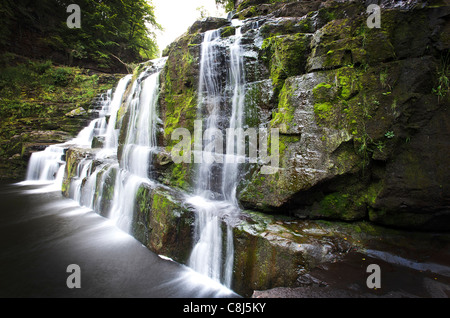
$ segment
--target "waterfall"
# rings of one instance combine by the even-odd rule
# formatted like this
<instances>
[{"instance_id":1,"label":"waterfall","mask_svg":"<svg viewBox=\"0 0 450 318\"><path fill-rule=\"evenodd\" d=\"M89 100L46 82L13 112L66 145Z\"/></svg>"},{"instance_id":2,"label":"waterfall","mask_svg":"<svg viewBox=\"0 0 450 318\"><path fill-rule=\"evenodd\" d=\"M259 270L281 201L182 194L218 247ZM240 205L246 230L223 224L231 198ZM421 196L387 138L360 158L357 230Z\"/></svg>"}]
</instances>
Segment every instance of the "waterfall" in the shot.
<instances>
[{"instance_id":1,"label":"waterfall","mask_svg":"<svg viewBox=\"0 0 450 318\"><path fill-rule=\"evenodd\" d=\"M136 96L130 103L130 119L128 125L127 133L124 150L123 160L125 169L136 175L144 178L148 178L148 170L150 166L149 157L150 159L150 152L156 148L156 123L157 119L156 112L156 106L158 97L159 77L159 73L155 73L146 79L137 87Z\"/></svg>"},{"instance_id":2,"label":"waterfall","mask_svg":"<svg viewBox=\"0 0 450 318\"><path fill-rule=\"evenodd\" d=\"M242 153L242 148L246 145L235 144L234 139L230 143L227 137L226 154L223 156L223 139L217 140L217 134L222 134L223 124L225 115L221 107L226 90L232 91L231 106L231 114L228 119L228 130L237 131L243 127L243 111L245 94L244 90L245 84L242 51L240 43L242 36L240 26L236 31L234 42L226 45L226 50L229 54L230 58L228 69L230 76L225 88L221 82L221 70L224 66L220 64L219 52L220 48L220 33L216 30L206 32L202 43L200 69L198 114L202 116L206 110L207 115L205 136L209 137L209 143L204 146L202 153L202 161L198 169L195 195L187 201L197 209L197 216L195 226L195 244L188 264L196 271L222 283L227 287L231 287L234 249L232 228L227 224L226 229L226 237L225 241L221 222L225 217L239 212L236 196L236 187L238 175L239 163L237 156ZM221 165L215 164L218 158ZM237 134L237 138L243 137Z\"/></svg>"},{"instance_id":3,"label":"waterfall","mask_svg":"<svg viewBox=\"0 0 450 318\"><path fill-rule=\"evenodd\" d=\"M27 180L57 182L60 190L62 183L65 165L64 158L65 152L69 147L90 149L94 137L104 138L104 143L102 149L93 151L80 161L71 182L69 196L82 206L92 209L97 212L101 212L105 208L101 206L106 178L114 178L114 194L109 208L109 212L105 212L114 223L125 232L130 232L131 228L136 193L143 183L151 184L149 173L151 152L156 148L156 125L158 118L156 112L157 100L159 96L159 81L160 71L166 59L154 60L154 67L143 71L133 82L130 87L133 75L127 75L120 80L113 94L110 90L102 96L97 117L73 139L63 144L50 146L41 152L34 153L30 160L28 171ZM118 163L117 156L119 144L119 133L122 123L119 119L119 111L122 105L129 115L123 149L122 160ZM126 91L128 97L124 100Z\"/></svg>"},{"instance_id":4,"label":"waterfall","mask_svg":"<svg viewBox=\"0 0 450 318\"><path fill-rule=\"evenodd\" d=\"M63 160L66 149L74 145L80 148L85 148L90 147L94 136L97 136L105 133L106 127L106 117L111 101L111 90L101 95L99 103L100 107L98 111L98 118L94 120L77 135L77 137L65 143L61 144L48 146L44 151L36 152L32 154L28 165L26 180L29 181L35 181L54 182L55 184L60 186L62 183L65 164L64 160Z\"/></svg>"},{"instance_id":5,"label":"waterfall","mask_svg":"<svg viewBox=\"0 0 450 318\"><path fill-rule=\"evenodd\" d=\"M29 166L28 164L27 178L25 178L29 181L53 181L56 179L58 172L60 168L64 163L62 159L64 154L64 148L57 145L48 146L44 151L33 153L30 159Z\"/></svg>"},{"instance_id":6,"label":"waterfall","mask_svg":"<svg viewBox=\"0 0 450 318\"><path fill-rule=\"evenodd\" d=\"M230 119L229 130L235 132L237 141L244 140L243 130L245 91L245 81L241 42L242 35L240 27L236 29L236 39L230 50L230 62L231 86L233 87L232 108L232 113ZM239 164L239 160L238 156L245 153L245 143L235 142L234 137L232 138L227 138L226 151L222 180L222 193L226 200L233 202L233 204L237 206L236 192Z\"/></svg>"},{"instance_id":7,"label":"waterfall","mask_svg":"<svg viewBox=\"0 0 450 318\"><path fill-rule=\"evenodd\" d=\"M156 110L159 88L159 72L153 74L143 80L145 71L133 85L131 99L129 102L129 119L123 153L122 166L116 178L115 191L110 216L117 226L128 232L131 228L135 199L139 187L144 183L148 184L153 182L149 179L149 169L151 165L150 159L151 153L156 147L156 138L155 134L157 121Z\"/></svg>"},{"instance_id":8,"label":"waterfall","mask_svg":"<svg viewBox=\"0 0 450 318\"><path fill-rule=\"evenodd\" d=\"M117 124L117 118L118 112L122 103L124 93L132 78L132 75L127 75L119 81L113 98L109 107L110 116L106 131L105 140L105 147L103 148L109 149L113 149L117 148L118 142L118 135L116 126Z\"/></svg>"},{"instance_id":9,"label":"waterfall","mask_svg":"<svg viewBox=\"0 0 450 318\"><path fill-rule=\"evenodd\" d=\"M123 231L130 232L133 221L136 193L143 184L153 185L154 181L150 177L152 152L157 149L156 133L158 120L157 109L159 94L159 77L166 58L157 61L133 80L132 74L122 78L114 91L107 94L98 115L76 138L67 143L49 147L43 152L34 154L29 173L30 178L55 178L65 164L63 159L66 148L90 148L95 137L105 140L101 149L93 149L86 152L86 157L80 161L71 182L69 196L81 205L107 216ZM204 119L205 134L210 140L200 149L196 149L196 156L201 155L202 163L196 166L196 184L194 194L185 201L196 209L194 244L188 265L195 271L231 288L234 256L233 234L232 227L227 224L227 218L240 212L236 197L236 189L244 145L231 139L224 145L221 135L229 130L236 131L235 138L240 141L244 118L245 81L240 26L233 38L221 39L219 30L206 31L201 48L198 99L198 117ZM45 169L37 167L49 165L44 177L36 173ZM110 185L107 192L105 186L107 179Z\"/></svg>"},{"instance_id":10,"label":"waterfall","mask_svg":"<svg viewBox=\"0 0 450 318\"><path fill-rule=\"evenodd\" d=\"M220 113L220 104L223 93L220 87L220 69L221 65L218 61L218 52L217 54L218 39L220 39L220 32L216 29L205 33L203 42L201 48L200 73L199 77L198 110L201 119L203 116L203 110L207 110L208 116L206 119L206 133L210 133L212 137L218 129L218 125ZM196 192L197 195L208 198L212 195L211 190L214 190L214 186L212 183L214 179L212 175L215 154L221 150L215 148L223 145L218 145L212 140L210 144L206 145L202 152L203 160L197 173Z\"/></svg>"},{"instance_id":11,"label":"waterfall","mask_svg":"<svg viewBox=\"0 0 450 318\"><path fill-rule=\"evenodd\" d=\"M157 118L156 109L159 90L159 80L160 72L150 73L148 69L139 75L130 86L132 76L128 75L119 82L116 91L105 115L110 117L107 127L104 131L105 146L91 158L86 158L80 162L76 178L72 182L71 188L74 188L72 198L77 201L83 206L93 209L97 212L102 212L103 208L101 204L106 178L111 177L114 170L114 194L107 215L119 228L126 232L130 232L133 220L134 206L136 194L140 186L145 183L152 184L148 174L150 163L151 151L156 148L156 138L155 134ZM121 162L116 161L119 144L119 130L126 128ZM118 115L121 105L127 110L128 121L126 127L122 127ZM105 163L96 167L92 167L95 162L102 162L102 158ZM124 94L128 88L128 97L124 101ZM97 180L101 174L100 181Z\"/></svg>"}]
</instances>

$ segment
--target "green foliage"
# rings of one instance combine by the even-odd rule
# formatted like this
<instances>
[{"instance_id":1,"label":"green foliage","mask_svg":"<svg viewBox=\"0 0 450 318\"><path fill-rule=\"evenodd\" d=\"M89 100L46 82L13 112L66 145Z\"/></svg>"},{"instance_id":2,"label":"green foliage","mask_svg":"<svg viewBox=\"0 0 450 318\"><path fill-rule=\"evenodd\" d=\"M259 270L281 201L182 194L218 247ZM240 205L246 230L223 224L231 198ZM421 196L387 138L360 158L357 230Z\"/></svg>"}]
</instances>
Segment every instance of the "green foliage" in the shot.
<instances>
[{"instance_id":1,"label":"green foliage","mask_svg":"<svg viewBox=\"0 0 450 318\"><path fill-rule=\"evenodd\" d=\"M69 83L69 78L71 74L70 70L69 70L65 68L58 68L52 75L54 82L55 85L63 87L67 86Z\"/></svg>"},{"instance_id":2,"label":"green foliage","mask_svg":"<svg viewBox=\"0 0 450 318\"><path fill-rule=\"evenodd\" d=\"M436 72L437 74L437 85L432 91L434 94L438 96L438 103L442 99L446 97L450 90L450 83L449 78L450 74L449 69L450 57L450 53L446 53L448 54L444 57L445 56L441 57L441 62Z\"/></svg>"},{"instance_id":3,"label":"green foliage","mask_svg":"<svg viewBox=\"0 0 450 318\"><path fill-rule=\"evenodd\" d=\"M234 10L235 6L235 1L233 0L215 0L216 4L216 5L221 6L228 12L230 12Z\"/></svg>"},{"instance_id":4,"label":"green foliage","mask_svg":"<svg viewBox=\"0 0 450 318\"><path fill-rule=\"evenodd\" d=\"M392 131L388 131L385 135L386 138L391 139L395 137L395 133Z\"/></svg>"},{"instance_id":5,"label":"green foliage","mask_svg":"<svg viewBox=\"0 0 450 318\"><path fill-rule=\"evenodd\" d=\"M56 105L63 105L67 104L68 109L61 112L72 110L76 105L83 106L90 103L91 99L103 89L111 88L112 84L110 83L99 84L99 76L96 74L90 75L85 71L81 69L72 67L54 67L50 61L42 62L27 61L16 66L9 66L0 68L0 113L1 119L12 117L17 118L36 117L44 117L56 111Z\"/></svg>"},{"instance_id":6,"label":"green foliage","mask_svg":"<svg viewBox=\"0 0 450 318\"><path fill-rule=\"evenodd\" d=\"M3 0L0 6L0 19L2 23L0 30L0 49L7 44L14 43L16 50L21 48L21 43L27 41L32 37L35 47L48 47L66 57L67 61L58 61L58 63L72 64L77 60L88 62L95 62L98 66L108 67L115 65L129 63L157 57L158 51L154 31L161 29L155 18L154 8L150 1L142 0L113 0L109 1L89 0L53 0L23 1ZM68 29L66 22L69 15L66 11L67 6L74 3L79 5L81 9L81 29ZM29 57L36 58L31 51L22 53ZM26 33L27 37L21 36Z\"/></svg>"}]
</instances>

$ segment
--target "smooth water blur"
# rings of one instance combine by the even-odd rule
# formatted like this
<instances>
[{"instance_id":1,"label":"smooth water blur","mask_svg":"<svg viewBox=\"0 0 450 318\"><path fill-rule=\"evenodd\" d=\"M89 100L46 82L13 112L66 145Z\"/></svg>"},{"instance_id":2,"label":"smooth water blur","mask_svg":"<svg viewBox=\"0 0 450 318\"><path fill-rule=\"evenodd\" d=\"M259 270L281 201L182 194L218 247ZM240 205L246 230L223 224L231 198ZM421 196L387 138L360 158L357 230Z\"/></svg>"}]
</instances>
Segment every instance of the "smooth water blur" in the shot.
<instances>
[{"instance_id":1,"label":"smooth water blur","mask_svg":"<svg viewBox=\"0 0 450 318\"><path fill-rule=\"evenodd\" d=\"M238 296L222 286L182 265L160 257L150 251L129 235L119 230L112 222L98 215L88 208L82 208L75 201L63 198L59 191L49 191L48 185L32 185L28 184L0 185L0 200L2 204L0 210L0 297L141 297L164 298L227 297ZM65 272L70 264L78 264L81 269L81 289L70 289L65 285L70 273Z\"/></svg>"}]
</instances>

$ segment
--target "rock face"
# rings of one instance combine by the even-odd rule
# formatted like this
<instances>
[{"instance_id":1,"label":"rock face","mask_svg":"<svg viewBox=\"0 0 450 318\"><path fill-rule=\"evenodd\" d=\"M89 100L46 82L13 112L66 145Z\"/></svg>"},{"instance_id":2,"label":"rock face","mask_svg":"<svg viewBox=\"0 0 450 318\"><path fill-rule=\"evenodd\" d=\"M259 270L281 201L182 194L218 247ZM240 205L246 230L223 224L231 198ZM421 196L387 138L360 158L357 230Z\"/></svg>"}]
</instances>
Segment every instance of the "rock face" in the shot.
<instances>
[{"instance_id":1,"label":"rock face","mask_svg":"<svg viewBox=\"0 0 450 318\"><path fill-rule=\"evenodd\" d=\"M418 1L382 1L382 29L370 29L367 25L367 3L351 1L285 1L271 4L267 1L242 1L237 4L236 18L244 19L242 27L246 82L246 121L249 127L277 128L280 132L280 169L275 175L262 175L259 166L248 168L238 188L238 199L245 208L263 211L297 215L302 218L315 218L352 221L367 219L383 225L425 230L449 230L448 170L445 164L450 149L448 141L448 86L438 91L443 72L448 75L448 23L449 7L438 1L426 5ZM163 153L169 154L174 144L170 137L173 130L182 127L192 131L197 114L197 92L200 52L203 31L219 27L223 38L233 37L235 27L223 20L211 19L198 22L164 52L168 60L161 78L161 118L163 122L160 138ZM159 181L188 191L192 187L193 165L174 164L168 159L159 171ZM228 57L225 52L217 54L219 59Z\"/></svg>"},{"instance_id":2,"label":"rock face","mask_svg":"<svg viewBox=\"0 0 450 318\"><path fill-rule=\"evenodd\" d=\"M279 169L273 174L263 174L261 162L243 164L236 196L243 210L238 217L222 216L222 227L232 227L234 248L233 289L243 295L250 295L253 290L298 285L306 272L320 264L336 261L352 247L364 248L366 243L385 231L373 224L412 230L448 231L450 227L449 171L447 165L450 149L448 76L449 32L449 7L438 1L425 4L419 1L382 1L382 29L370 29L367 25L367 5L374 1L274 1L249 0L237 2L236 16L243 21L240 27L245 71L245 128L279 129ZM223 19L206 19L196 23L163 53L167 60L160 76L160 91L158 107L157 146L151 153L153 186L141 186L136 195L132 234L151 250L186 264L192 248L195 216L194 208L185 202L185 194L192 193L196 180L196 164L175 163L170 152L178 141L171 138L174 129L183 128L193 132L196 119L204 115L198 113L198 91L201 45L206 30L219 29L220 36L215 64L224 65L230 57L226 43L235 39L237 25ZM68 150L64 193L69 196L79 161L92 155L91 150ZM100 170L96 184L103 192L93 200L107 211L113 193L116 176ZM118 162L123 163L122 153L128 113L125 102L118 114L118 123L122 123L119 142ZM102 140L94 140L93 147L101 147ZM225 81L228 75L225 70L219 77ZM221 106L231 96L225 94ZM93 163L93 170L102 164ZM369 232L373 235L364 241Z\"/></svg>"},{"instance_id":3,"label":"rock face","mask_svg":"<svg viewBox=\"0 0 450 318\"><path fill-rule=\"evenodd\" d=\"M240 7L254 5L257 13L263 5L274 9L268 17L248 19L261 24L258 35L262 37L262 45L252 47L258 54L259 67L264 70L258 72L258 80L272 83L274 95L269 105L257 102L259 115L272 110L271 116L260 119L260 123L280 130L280 170L274 175L264 176L257 170L240 184L239 199L245 207L259 210L295 214L300 217L351 220L367 219L385 225L419 229L449 230L449 219L448 173L442 164L444 156L449 155L447 99L441 99L433 93L439 82L438 69L442 69L449 43L444 34L448 28L448 22L443 22L450 12L448 7L416 6L415 10L393 9L382 10L382 29L369 29L366 24L365 6L355 2L338 3L329 1L317 7L318 10L300 17L276 18L284 15L281 8L298 6L302 10L313 4L304 5L297 2L269 6L257 1L244 1ZM247 9L237 13L242 18ZM392 8L387 1L383 6Z\"/></svg>"}]
</instances>

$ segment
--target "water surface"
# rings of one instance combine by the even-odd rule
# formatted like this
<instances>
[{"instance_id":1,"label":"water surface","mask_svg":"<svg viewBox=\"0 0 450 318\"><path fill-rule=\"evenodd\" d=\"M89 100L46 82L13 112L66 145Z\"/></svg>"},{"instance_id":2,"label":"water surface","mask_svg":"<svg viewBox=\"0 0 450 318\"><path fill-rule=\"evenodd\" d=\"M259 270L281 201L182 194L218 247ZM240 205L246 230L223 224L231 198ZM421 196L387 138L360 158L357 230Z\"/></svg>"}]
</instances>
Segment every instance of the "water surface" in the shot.
<instances>
[{"instance_id":1,"label":"water surface","mask_svg":"<svg viewBox=\"0 0 450 318\"><path fill-rule=\"evenodd\" d=\"M160 257L150 251L132 237L115 227L113 223L86 208L82 208L74 201L63 197L58 190L53 191L44 185L30 185L22 184L0 185L0 297L134 297L167 298L222 297L237 296L222 286L182 265ZM78 264L81 269L81 289L69 289L65 283L70 274L65 271L70 264Z\"/></svg>"}]
</instances>

